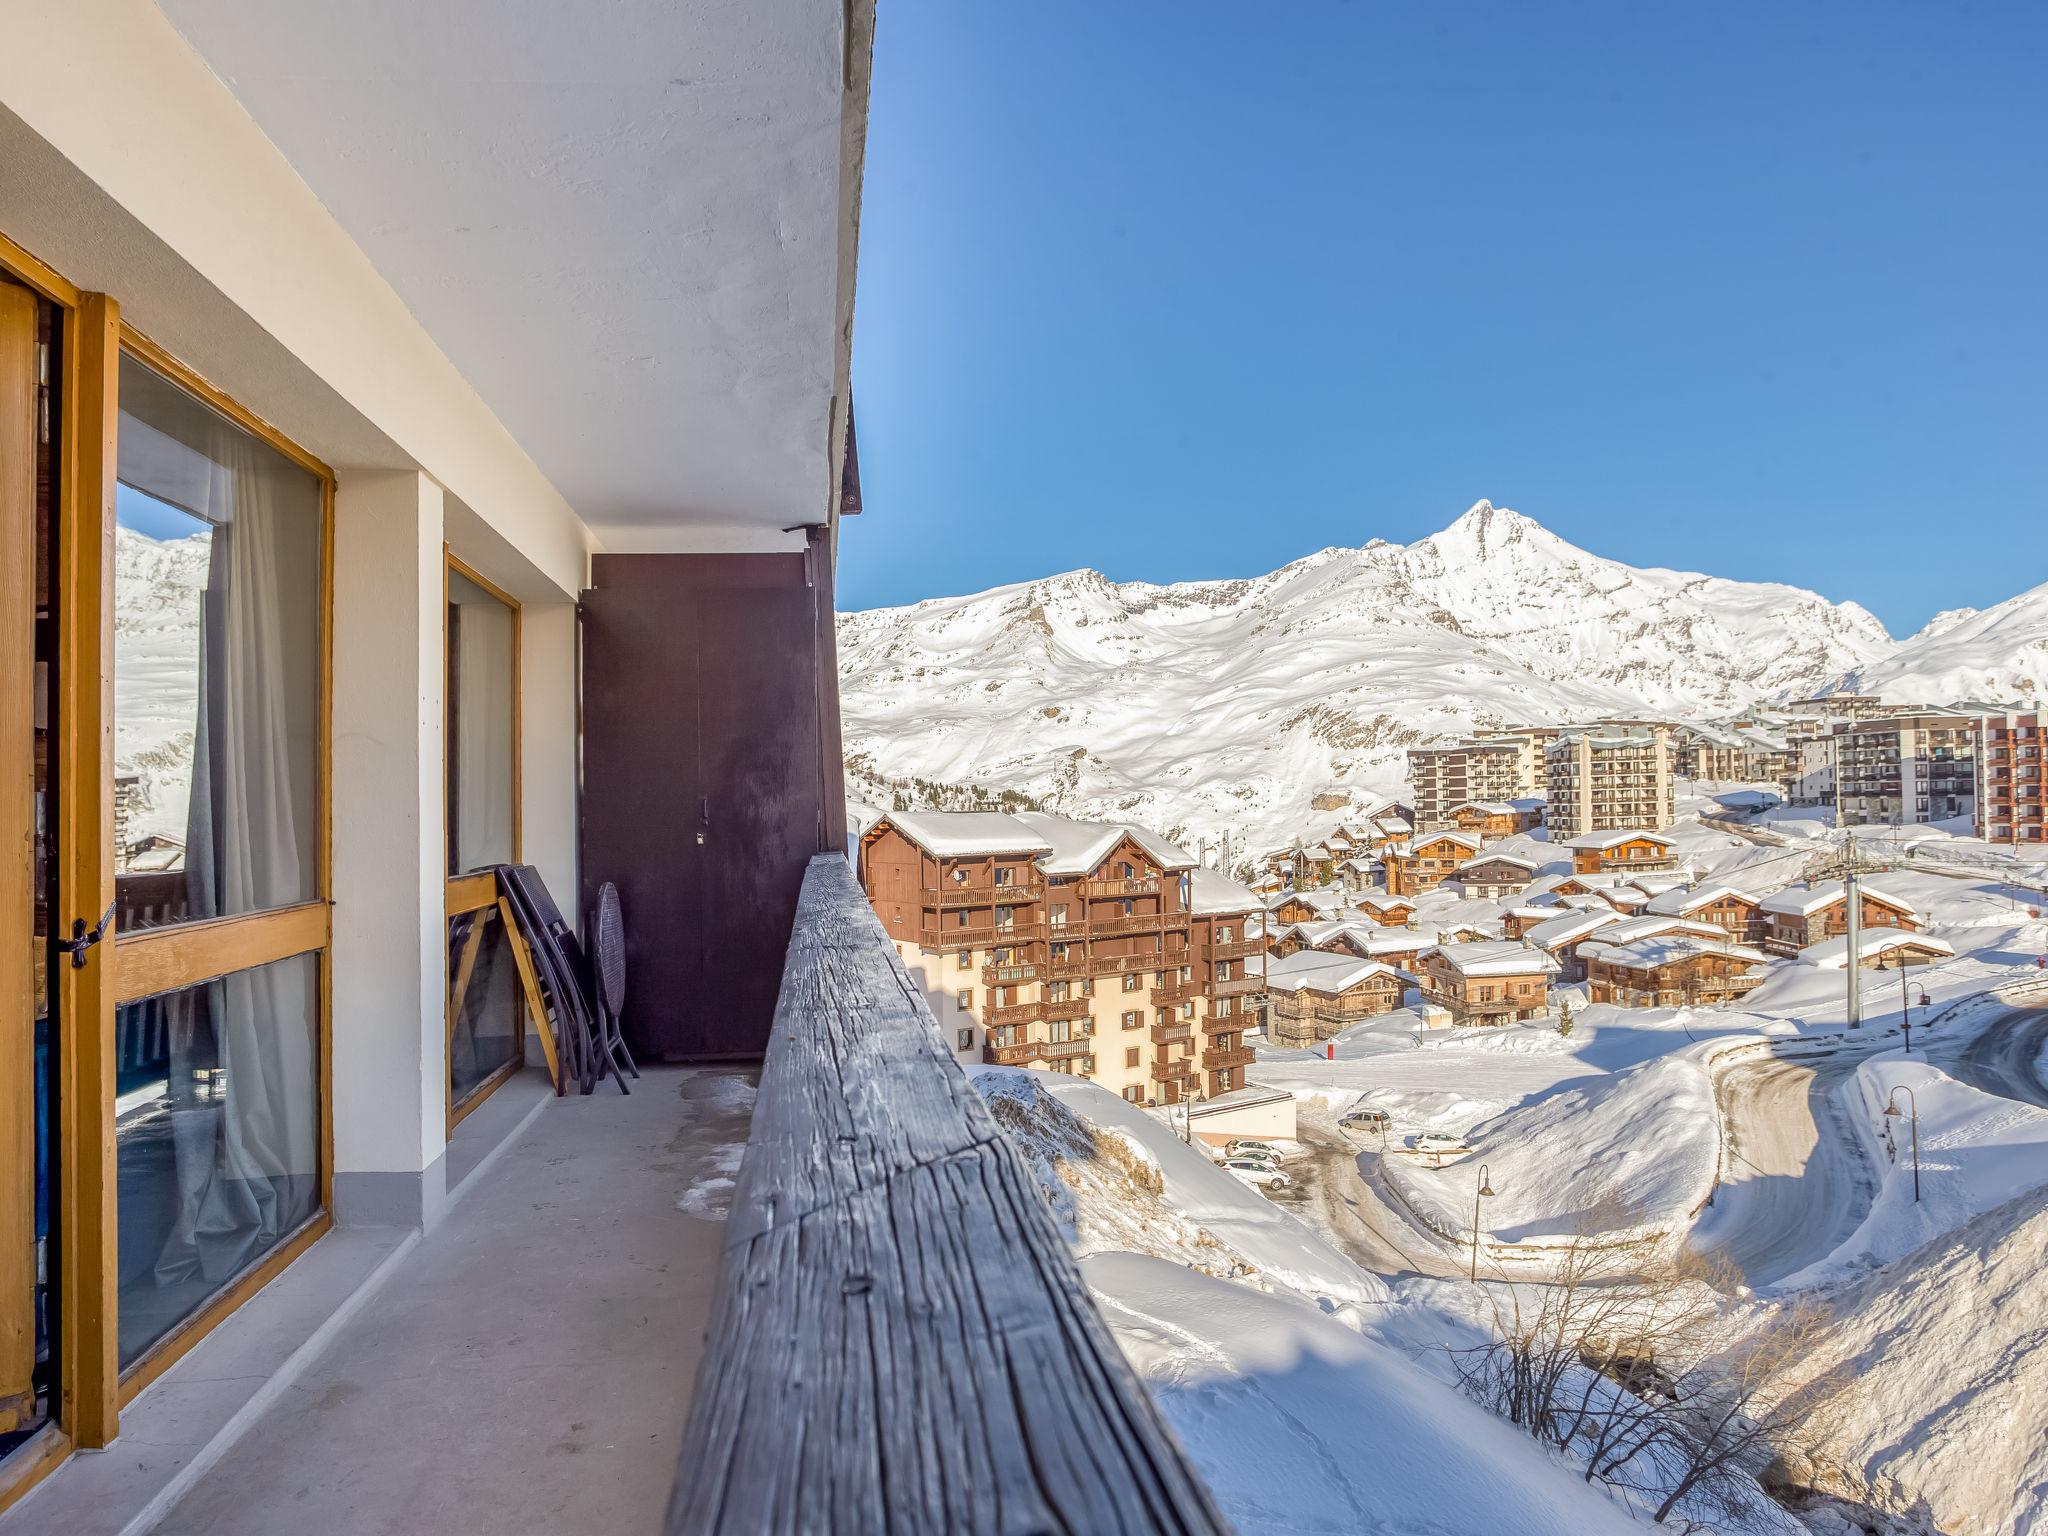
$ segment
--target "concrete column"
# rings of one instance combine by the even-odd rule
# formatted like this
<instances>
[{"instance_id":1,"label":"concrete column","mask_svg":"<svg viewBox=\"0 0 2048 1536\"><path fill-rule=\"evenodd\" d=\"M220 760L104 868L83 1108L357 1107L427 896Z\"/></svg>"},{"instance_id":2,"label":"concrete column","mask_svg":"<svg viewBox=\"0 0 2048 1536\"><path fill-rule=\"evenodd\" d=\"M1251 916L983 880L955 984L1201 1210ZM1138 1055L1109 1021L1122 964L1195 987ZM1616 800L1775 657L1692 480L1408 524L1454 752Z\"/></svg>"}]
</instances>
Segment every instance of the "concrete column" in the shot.
<instances>
[{"instance_id":1,"label":"concrete column","mask_svg":"<svg viewBox=\"0 0 2048 1536\"><path fill-rule=\"evenodd\" d=\"M446 1094L443 744L443 497L439 486L421 473L377 473L339 476L334 547L333 806L334 916L332 974L336 1218L342 1222L427 1225L439 1209Z\"/></svg>"}]
</instances>

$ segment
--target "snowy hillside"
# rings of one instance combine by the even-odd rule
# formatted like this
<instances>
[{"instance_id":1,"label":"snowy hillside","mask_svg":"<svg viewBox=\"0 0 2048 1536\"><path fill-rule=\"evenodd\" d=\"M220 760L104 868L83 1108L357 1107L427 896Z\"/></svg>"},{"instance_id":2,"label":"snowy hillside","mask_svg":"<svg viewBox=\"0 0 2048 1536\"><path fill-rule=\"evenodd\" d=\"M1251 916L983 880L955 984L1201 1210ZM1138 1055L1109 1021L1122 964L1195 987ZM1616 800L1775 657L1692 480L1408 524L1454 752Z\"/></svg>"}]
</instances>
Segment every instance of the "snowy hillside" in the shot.
<instances>
[{"instance_id":1,"label":"snowy hillside","mask_svg":"<svg viewBox=\"0 0 2048 1536\"><path fill-rule=\"evenodd\" d=\"M2039 699L2048 692L2048 583L1984 610L1953 610L1938 616L1888 657L1851 672L1840 681L1848 691L1875 693L1896 702L1918 703L1965 700L1996 702Z\"/></svg>"},{"instance_id":2,"label":"snowy hillside","mask_svg":"<svg viewBox=\"0 0 2048 1536\"><path fill-rule=\"evenodd\" d=\"M116 527L114 622L117 772L140 778L140 803L129 828L131 837L159 831L182 839L186 832L197 696L200 603L208 578L212 542L207 535L160 541L126 527Z\"/></svg>"},{"instance_id":3,"label":"snowy hillside","mask_svg":"<svg viewBox=\"0 0 2048 1536\"><path fill-rule=\"evenodd\" d=\"M1871 613L1797 588L1627 566L1580 550L1526 517L1481 501L1441 532L1403 547L1376 540L1358 549L1328 549L1255 579L1157 586L1080 571L971 596L841 616L841 677L851 792L885 805L935 784L1020 791L1070 813L1133 819L1188 841L1230 833L1240 848L1270 849L1353 806L1401 790L1406 746L1483 725L1637 712L1713 715L1762 699L1805 695L1887 661L1899 648ZM1961 623L1957 636L2000 610Z\"/></svg>"}]
</instances>

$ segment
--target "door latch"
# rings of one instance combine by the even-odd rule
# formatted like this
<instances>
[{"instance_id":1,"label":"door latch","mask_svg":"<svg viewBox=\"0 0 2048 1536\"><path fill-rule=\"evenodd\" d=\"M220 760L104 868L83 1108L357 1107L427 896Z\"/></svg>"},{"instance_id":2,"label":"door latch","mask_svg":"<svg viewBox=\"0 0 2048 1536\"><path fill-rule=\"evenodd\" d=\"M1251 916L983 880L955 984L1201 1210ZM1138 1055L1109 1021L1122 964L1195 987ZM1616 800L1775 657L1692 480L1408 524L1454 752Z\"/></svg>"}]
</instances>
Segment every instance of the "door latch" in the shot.
<instances>
[{"instance_id":1,"label":"door latch","mask_svg":"<svg viewBox=\"0 0 2048 1536\"><path fill-rule=\"evenodd\" d=\"M54 948L69 955L72 969L83 969L86 963L86 952L103 939L114 915L115 904L111 902L97 923L89 929L83 919L74 919L72 926L72 938L55 942Z\"/></svg>"}]
</instances>

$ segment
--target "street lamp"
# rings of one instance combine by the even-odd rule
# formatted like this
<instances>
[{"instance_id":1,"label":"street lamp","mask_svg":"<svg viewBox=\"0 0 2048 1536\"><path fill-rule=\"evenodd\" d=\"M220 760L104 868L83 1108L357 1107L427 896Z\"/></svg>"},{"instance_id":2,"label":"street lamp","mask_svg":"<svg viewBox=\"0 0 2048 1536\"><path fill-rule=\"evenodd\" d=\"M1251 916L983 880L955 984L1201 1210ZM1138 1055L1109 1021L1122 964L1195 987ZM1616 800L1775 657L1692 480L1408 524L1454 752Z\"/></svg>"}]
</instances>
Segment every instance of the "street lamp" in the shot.
<instances>
[{"instance_id":1,"label":"street lamp","mask_svg":"<svg viewBox=\"0 0 2048 1536\"><path fill-rule=\"evenodd\" d=\"M1479 1244L1480 1200L1493 1197L1495 1193L1490 1187L1487 1164L1481 1164L1479 1184L1475 1192L1470 1280L1475 1284Z\"/></svg>"},{"instance_id":2,"label":"street lamp","mask_svg":"<svg viewBox=\"0 0 2048 1536\"><path fill-rule=\"evenodd\" d=\"M1901 1114L1896 1105L1896 1094L1904 1090L1908 1095L1911 1114L1910 1120L1914 1178L1914 1199L1917 1204L1920 1200L1920 1164L1917 1141L1917 1100L1911 1087L1902 1084L1894 1086L1888 1099L1884 1113L1887 1117L1900 1118Z\"/></svg>"}]
</instances>

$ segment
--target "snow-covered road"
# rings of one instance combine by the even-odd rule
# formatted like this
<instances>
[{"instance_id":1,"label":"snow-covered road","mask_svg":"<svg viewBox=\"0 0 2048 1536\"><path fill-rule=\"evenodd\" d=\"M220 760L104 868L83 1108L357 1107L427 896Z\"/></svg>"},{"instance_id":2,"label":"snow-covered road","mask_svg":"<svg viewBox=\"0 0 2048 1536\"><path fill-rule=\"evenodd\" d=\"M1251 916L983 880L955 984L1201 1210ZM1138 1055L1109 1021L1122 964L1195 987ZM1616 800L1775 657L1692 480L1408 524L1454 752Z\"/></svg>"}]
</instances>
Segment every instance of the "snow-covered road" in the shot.
<instances>
[{"instance_id":1,"label":"snow-covered road","mask_svg":"<svg viewBox=\"0 0 2048 1536\"><path fill-rule=\"evenodd\" d=\"M1377 1137L1352 1138L1322 1118L1303 1113L1299 1122L1299 1139L1308 1154L1288 1164L1292 1187L1272 1194L1273 1201L1296 1212L1363 1268L1387 1278L1421 1275L1447 1277L1463 1273L1407 1217L1373 1172L1379 1155Z\"/></svg>"},{"instance_id":2,"label":"snow-covered road","mask_svg":"<svg viewBox=\"0 0 2048 1536\"><path fill-rule=\"evenodd\" d=\"M1958 1048L1946 1048L1940 1039L1925 1047L1928 1059L1952 1076L1977 1090L2048 1109L2048 1083L2043 1082L2042 1057L2048 1046L2048 1006L2017 1007L1993 1019Z\"/></svg>"},{"instance_id":3,"label":"snow-covered road","mask_svg":"<svg viewBox=\"0 0 2048 1536\"><path fill-rule=\"evenodd\" d=\"M1762 1288L1822 1258L1853 1233L1869 1209L1876 1183L1833 1090L1851 1076L1866 1053L1844 1050L1834 1055L1801 1060L1761 1057L1726 1067L1718 1080L1726 1143L1722 1182L1694 1229L1694 1246L1730 1259L1751 1288Z\"/></svg>"}]
</instances>

